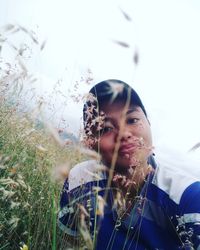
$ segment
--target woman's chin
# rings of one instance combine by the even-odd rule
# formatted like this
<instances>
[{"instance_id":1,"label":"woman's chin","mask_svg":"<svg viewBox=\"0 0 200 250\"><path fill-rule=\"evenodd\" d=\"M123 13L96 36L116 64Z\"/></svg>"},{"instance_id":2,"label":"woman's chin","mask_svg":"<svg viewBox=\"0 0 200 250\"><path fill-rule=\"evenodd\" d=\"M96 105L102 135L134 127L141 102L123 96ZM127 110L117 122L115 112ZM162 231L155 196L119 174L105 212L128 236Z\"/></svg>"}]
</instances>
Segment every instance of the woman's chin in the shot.
<instances>
[{"instance_id":1,"label":"woman's chin","mask_svg":"<svg viewBox=\"0 0 200 250\"><path fill-rule=\"evenodd\" d=\"M117 160L115 170L120 173L128 173L131 168L134 169L134 166L133 166L131 161L128 159L121 158L123 159L119 159Z\"/></svg>"}]
</instances>

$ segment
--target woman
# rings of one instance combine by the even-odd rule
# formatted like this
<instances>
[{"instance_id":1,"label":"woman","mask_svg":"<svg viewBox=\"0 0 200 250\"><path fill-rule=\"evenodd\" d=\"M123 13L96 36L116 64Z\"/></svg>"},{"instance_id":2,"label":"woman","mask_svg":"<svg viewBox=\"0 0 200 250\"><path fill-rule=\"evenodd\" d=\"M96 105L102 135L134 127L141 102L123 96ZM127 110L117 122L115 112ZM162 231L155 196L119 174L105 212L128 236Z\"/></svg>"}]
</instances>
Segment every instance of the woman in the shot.
<instances>
[{"instance_id":1,"label":"woman","mask_svg":"<svg viewBox=\"0 0 200 250\"><path fill-rule=\"evenodd\" d=\"M137 93L127 84L119 80L112 79L98 83L91 89L87 101L84 106L84 124L87 146L101 154L101 161L86 161L77 165L70 171L69 176L65 183L61 198L61 210L59 214L59 226L67 233L77 238L80 233L85 237L89 248L94 249L194 249L200 249L200 182L194 177L179 169L175 169L171 166L163 167L156 164L154 158L150 123L145 109Z\"/></svg>"}]
</instances>

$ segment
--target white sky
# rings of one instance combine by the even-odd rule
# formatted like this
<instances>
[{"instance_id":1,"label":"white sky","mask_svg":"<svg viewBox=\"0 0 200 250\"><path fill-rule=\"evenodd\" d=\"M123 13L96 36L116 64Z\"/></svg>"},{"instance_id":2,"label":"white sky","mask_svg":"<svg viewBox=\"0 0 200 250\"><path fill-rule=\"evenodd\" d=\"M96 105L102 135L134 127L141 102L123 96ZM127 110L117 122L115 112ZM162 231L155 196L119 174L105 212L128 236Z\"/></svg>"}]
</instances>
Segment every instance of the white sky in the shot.
<instances>
[{"instance_id":1,"label":"white sky","mask_svg":"<svg viewBox=\"0 0 200 250\"><path fill-rule=\"evenodd\" d=\"M118 78L127 82L137 90L143 101L149 114L155 139L155 144L162 143L181 150L186 151L196 143L200 141L200 121L199 112L200 102L199 93L200 71L200 35L199 31L200 23L200 0L128 0L124 1L110 0L99 1L95 0L60 0L54 1L48 0L0 0L0 26L9 23L20 24L28 28L34 29L38 35L40 40L46 39L47 43L43 51L35 56L30 63L30 69L42 79L37 88L40 93L52 92L52 86L59 78L63 78L61 85L62 92L67 95L68 89L73 87L73 83L85 75L88 68L92 70L95 82L109 78ZM71 130L77 131L80 126L82 103L75 104L68 100L66 107L61 107L61 101L57 99L55 105L59 111L58 118L61 112L68 123ZM131 48L123 48L112 42L112 40L119 40L129 43ZM139 52L139 63L137 67L133 64L133 55L136 48ZM132 22L128 22L121 13L120 7L132 18ZM81 93L86 92L92 86L79 86ZM22 34L21 40L25 39Z\"/></svg>"}]
</instances>

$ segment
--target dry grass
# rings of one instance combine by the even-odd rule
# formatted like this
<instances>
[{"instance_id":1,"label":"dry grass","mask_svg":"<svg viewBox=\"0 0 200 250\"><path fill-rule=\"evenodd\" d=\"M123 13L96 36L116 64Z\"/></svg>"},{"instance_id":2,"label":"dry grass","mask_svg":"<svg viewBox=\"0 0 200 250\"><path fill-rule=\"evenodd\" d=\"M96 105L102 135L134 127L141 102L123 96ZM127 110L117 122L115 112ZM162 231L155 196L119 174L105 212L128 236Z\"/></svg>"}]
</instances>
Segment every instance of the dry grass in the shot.
<instances>
[{"instance_id":1,"label":"dry grass","mask_svg":"<svg viewBox=\"0 0 200 250\"><path fill-rule=\"evenodd\" d=\"M13 44L9 38L9 36L18 32L22 32L26 34L34 44L44 50L45 42L40 43L34 33L21 26L9 24L2 28L0 34L0 43L1 51L8 46L12 49L14 59L12 63L8 63L2 56L0 59L1 72L0 79L0 204L0 250L18 249L25 244L31 249L65 249L69 246L69 241L65 240L66 236L61 231L57 229L57 214L59 207L60 191L70 168L75 164L83 159L83 153L79 152L78 148L61 140L57 130L50 124L42 122L38 119L41 106L41 100L33 108L31 113L26 109L23 91L24 85L35 81L34 76L30 75L23 56L25 52L20 45Z\"/></svg>"},{"instance_id":2,"label":"dry grass","mask_svg":"<svg viewBox=\"0 0 200 250\"><path fill-rule=\"evenodd\" d=\"M23 92L24 84L32 83L36 80L33 76L29 74L24 58L29 47L13 44L7 37L18 32L22 32L26 34L35 45L39 47L41 51L45 48L46 41L40 42L35 33L19 25L15 25L9 24L2 29L0 36L0 52L5 44L12 48L15 60L12 65L1 58L0 65L3 70L0 79L0 200L1 204L0 211L0 250L18 249L25 243L31 249L37 250L42 249L82 249L87 245L88 249L93 249L93 243L87 229L85 219L87 212L82 207L80 226L80 231L82 234L82 238L77 240L65 235L61 230L57 228L57 213L59 209L60 190L62 189L63 182L72 166L86 158L94 158L99 160L99 155L88 149L88 151L82 147L67 144L60 139L58 131L53 128L51 124L42 122L37 119L42 105L43 100L39 99L32 115L25 109ZM110 170L107 191L110 187L114 177L114 168L117 158L121 134L121 130L119 136ZM97 213L103 216L103 213L107 192L106 190L104 199L97 195L98 205ZM119 206L124 207L124 199L119 192L117 192L115 201ZM89 69L88 76L83 81L88 84L93 80L91 71ZM125 48L131 47L126 42L113 40L117 44ZM83 97L78 94L70 96L75 101L79 101ZM131 21L131 19L122 9L121 11L127 21ZM134 63L138 64L138 55L136 51L134 54ZM120 89L113 89L113 101L119 90ZM101 122L97 116L95 121L101 128ZM129 104L129 100L127 100L125 111ZM75 89L78 89L78 81L75 85Z\"/></svg>"}]
</instances>

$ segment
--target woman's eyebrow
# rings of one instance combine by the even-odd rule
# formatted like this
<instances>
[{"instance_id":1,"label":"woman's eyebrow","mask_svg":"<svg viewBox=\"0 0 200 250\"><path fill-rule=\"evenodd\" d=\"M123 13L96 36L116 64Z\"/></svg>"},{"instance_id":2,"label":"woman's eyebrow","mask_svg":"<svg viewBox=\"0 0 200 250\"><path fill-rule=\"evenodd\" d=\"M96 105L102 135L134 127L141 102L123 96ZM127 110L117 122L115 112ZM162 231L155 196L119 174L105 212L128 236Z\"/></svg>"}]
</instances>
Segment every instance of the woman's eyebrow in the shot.
<instances>
[{"instance_id":1,"label":"woman's eyebrow","mask_svg":"<svg viewBox=\"0 0 200 250\"><path fill-rule=\"evenodd\" d=\"M104 123L104 125L107 121L110 125L117 126L117 120L116 122L115 118L109 117L105 117Z\"/></svg>"},{"instance_id":2,"label":"woman's eyebrow","mask_svg":"<svg viewBox=\"0 0 200 250\"><path fill-rule=\"evenodd\" d=\"M133 107L127 111L126 114L127 115L133 112L138 111L137 107Z\"/></svg>"},{"instance_id":3,"label":"woman's eyebrow","mask_svg":"<svg viewBox=\"0 0 200 250\"><path fill-rule=\"evenodd\" d=\"M113 122L113 118L109 117L105 117L105 122Z\"/></svg>"}]
</instances>

